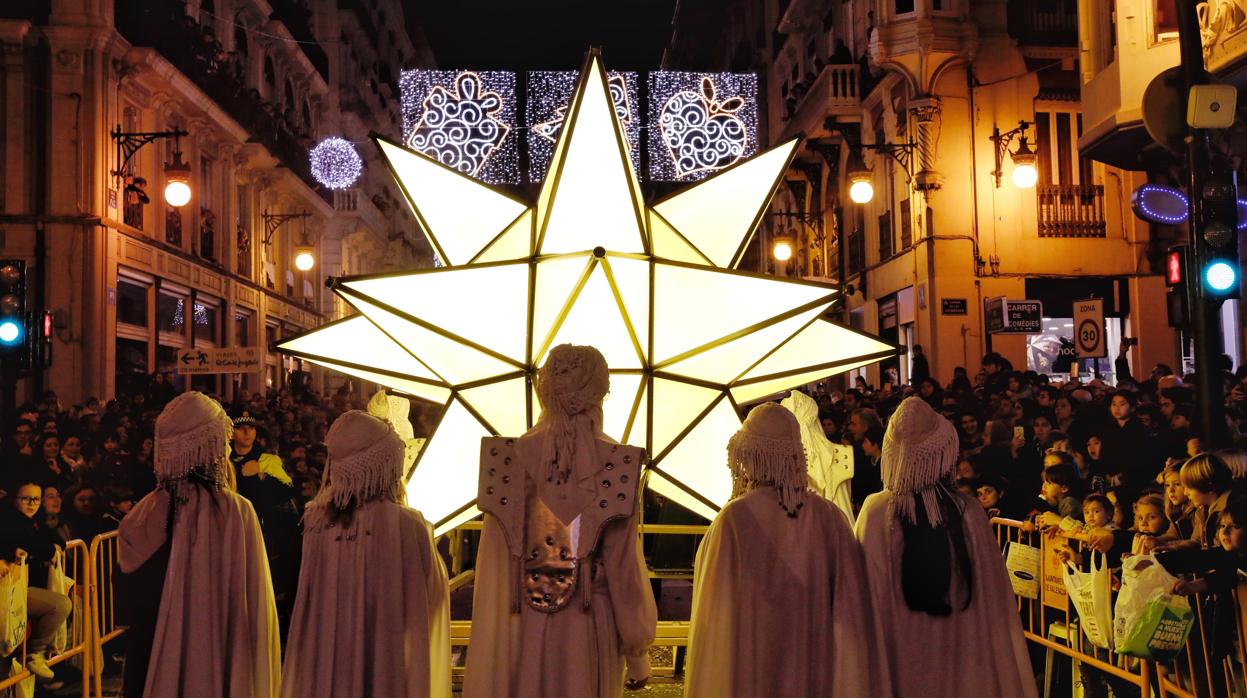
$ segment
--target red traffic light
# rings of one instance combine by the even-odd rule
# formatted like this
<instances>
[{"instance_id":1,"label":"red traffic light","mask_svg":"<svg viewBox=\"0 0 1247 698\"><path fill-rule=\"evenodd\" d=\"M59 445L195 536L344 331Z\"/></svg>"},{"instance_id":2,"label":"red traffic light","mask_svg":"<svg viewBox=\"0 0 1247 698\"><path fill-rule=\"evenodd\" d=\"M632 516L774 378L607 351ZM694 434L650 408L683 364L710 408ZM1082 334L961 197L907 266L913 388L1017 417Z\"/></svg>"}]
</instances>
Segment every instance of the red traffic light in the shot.
<instances>
[{"instance_id":1,"label":"red traffic light","mask_svg":"<svg viewBox=\"0 0 1247 698\"><path fill-rule=\"evenodd\" d=\"M52 313L45 311L42 315L42 337L45 339L51 338L53 333L53 320Z\"/></svg>"},{"instance_id":2,"label":"red traffic light","mask_svg":"<svg viewBox=\"0 0 1247 698\"><path fill-rule=\"evenodd\" d=\"M1183 283L1184 272L1185 264L1183 247L1174 247L1169 249L1166 256L1165 271L1166 284L1169 288Z\"/></svg>"}]
</instances>

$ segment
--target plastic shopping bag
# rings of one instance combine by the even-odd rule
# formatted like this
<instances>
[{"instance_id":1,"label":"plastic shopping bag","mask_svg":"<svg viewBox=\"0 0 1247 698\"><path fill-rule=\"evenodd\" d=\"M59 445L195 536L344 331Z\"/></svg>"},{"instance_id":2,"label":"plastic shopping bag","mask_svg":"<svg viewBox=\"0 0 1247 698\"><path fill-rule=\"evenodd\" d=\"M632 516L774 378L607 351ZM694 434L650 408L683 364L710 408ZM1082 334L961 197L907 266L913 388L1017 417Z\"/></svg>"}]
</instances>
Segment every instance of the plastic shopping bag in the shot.
<instances>
[{"instance_id":1,"label":"plastic shopping bag","mask_svg":"<svg viewBox=\"0 0 1247 698\"><path fill-rule=\"evenodd\" d=\"M28 570L24 560L18 563L0 562L0 656L6 656L13 653L24 641L27 621L27 590Z\"/></svg>"},{"instance_id":2,"label":"plastic shopping bag","mask_svg":"<svg viewBox=\"0 0 1247 698\"><path fill-rule=\"evenodd\" d=\"M17 683L0 692L0 698L33 698L35 686L35 677L31 674ZM26 670L18 659L12 659L9 666L9 670L7 678L12 678L18 676Z\"/></svg>"},{"instance_id":3,"label":"plastic shopping bag","mask_svg":"<svg viewBox=\"0 0 1247 698\"><path fill-rule=\"evenodd\" d=\"M1041 567L1040 562L1040 551L1037 547L1023 544L1013 541L1008 544L1006 559L1006 565L1015 595L1029 599L1037 599L1039 595Z\"/></svg>"},{"instance_id":4,"label":"plastic shopping bag","mask_svg":"<svg viewBox=\"0 0 1247 698\"><path fill-rule=\"evenodd\" d=\"M74 581L64 573L64 559L65 555L63 551L58 550L48 574L47 590L70 597ZM50 643L55 653L63 653L68 645L68 634L69 616L66 620L55 632Z\"/></svg>"},{"instance_id":5,"label":"plastic shopping bag","mask_svg":"<svg viewBox=\"0 0 1247 698\"><path fill-rule=\"evenodd\" d=\"M1115 649L1118 653L1158 661L1166 661L1173 658L1184 645L1194 623L1194 615L1186 598L1169 593L1178 579L1169 573L1155 560L1154 555L1135 555L1123 559L1121 588L1116 605L1113 628Z\"/></svg>"},{"instance_id":6,"label":"plastic shopping bag","mask_svg":"<svg viewBox=\"0 0 1247 698\"><path fill-rule=\"evenodd\" d=\"M1111 574L1104 555L1093 551L1091 559L1091 571L1082 573L1070 562L1062 570L1065 585L1069 593L1069 599L1077 611L1081 628L1087 639L1096 646L1106 649L1112 649L1112 613ZM1098 557L1099 565L1095 565Z\"/></svg>"}]
</instances>

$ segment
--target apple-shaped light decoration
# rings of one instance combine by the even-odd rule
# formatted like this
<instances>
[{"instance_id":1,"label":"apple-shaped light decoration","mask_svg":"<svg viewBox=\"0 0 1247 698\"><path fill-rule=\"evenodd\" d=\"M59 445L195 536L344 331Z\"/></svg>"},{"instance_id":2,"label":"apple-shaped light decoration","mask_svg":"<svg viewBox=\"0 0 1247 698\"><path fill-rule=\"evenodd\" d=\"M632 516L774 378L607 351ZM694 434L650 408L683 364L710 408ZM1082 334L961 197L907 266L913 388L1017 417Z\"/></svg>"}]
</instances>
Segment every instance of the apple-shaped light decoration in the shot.
<instances>
[{"instance_id":1,"label":"apple-shaped light decoration","mask_svg":"<svg viewBox=\"0 0 1247 698\"><path fill-rule=\"evenodd\" d=\"M332 190L344 189L353 186L362 173L363 163L357 151L351 142L339 137L328 137L315 146L309 153L312 176L324 186Z\"/></svg>"}]
</instances>

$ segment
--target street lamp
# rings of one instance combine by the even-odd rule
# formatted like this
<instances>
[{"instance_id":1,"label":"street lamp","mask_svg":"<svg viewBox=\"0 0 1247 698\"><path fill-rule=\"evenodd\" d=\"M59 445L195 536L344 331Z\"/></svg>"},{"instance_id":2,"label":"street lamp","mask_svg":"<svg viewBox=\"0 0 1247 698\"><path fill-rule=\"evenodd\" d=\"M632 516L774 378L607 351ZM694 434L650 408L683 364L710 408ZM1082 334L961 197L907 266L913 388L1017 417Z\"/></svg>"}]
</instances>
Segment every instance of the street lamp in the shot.
<instances>
[{"instance_id":1,"label":"street lamp","mask_svg":"<svg viewBox=\"0 0 1247 698\"><path fill-rule=\"evenodd\" d=\"M783 234L775 237L773 242L772 255L777 261L786 262L792 257L793 251L793 238L789 235Z\"/></svg>"},{"instance_id":2,"label":"street lamp","mask_svg":"<svg viewBox=\"0 0 1247 698\"><path fill-rule=\"evenodd\" d=\"M157 132L123 132L118 124L110 134L117 145L117 168L111 173L118 178L125 176L127 163L142 147L157 140L170 138L174 139L174 151L172 161L165 164L164 171L166 180L165 199L168 204L175 207L181 207L188 203L191 197L190 181L191 167L183 161L180 146L180 137L188 135L187 131L179 129Z\"/></svg>"},{"instance_id":3,"label":"street lamp","mask_svg":"<svg viewBox=\"0 0 1247 698\"><path fill-rule=\"evenodd\" d=\"M314 247L304 245L295 247L294 252L294 263L296 268L301 271L307 271L313 268L315 264Z\"/></svg>"},{"instance_id":4,"label":"street lamp","mask_svg":"<svg viewBox=\"0 0 1247 698\"><path fill-rule=\"evenodd\" d=\"M166 164L164 170L166 181L164 196L167 203L172 206L178 208L187 204L191 199L190 176L190 167L182 159L180 150L175 150L172 161Z\"/></svg>"},{"instance_id":5,"label":"street lamp","mask_svg":"<svg viewBox=\"0 0 1247 698\"><path fill-rule=\"evenodd\" d=\"M1018 148L1009 154L1014 166L1012 177L1015 186L1022 189L1034 187L1038 179L1037 164L1037 155L1029 146L1026 131L1031 124L1022 119L1018 127L1003 133L995 126L989 139L995 144L995 168L992 173L995 178L996 188L1000 187L1003 174L1003 158L1013 138L1018 138Z\"/></svg>"},{"instance_id":6,"label":"street lamp","mask_svg":"<svg viewBox=\"0 0 1247 698\"><path fill-rule=\"evenodd\" d=\"M858 204L868 204L873 198L874 192L872 171L866 167L861 156L861 150L871 150L891 157L904 171L908 180L913 181L913 154L917 144L911 141L906 143L863 144L851 151L846 166L847 177L849 182L849 199Z\"/></svg>"}]
</instances>

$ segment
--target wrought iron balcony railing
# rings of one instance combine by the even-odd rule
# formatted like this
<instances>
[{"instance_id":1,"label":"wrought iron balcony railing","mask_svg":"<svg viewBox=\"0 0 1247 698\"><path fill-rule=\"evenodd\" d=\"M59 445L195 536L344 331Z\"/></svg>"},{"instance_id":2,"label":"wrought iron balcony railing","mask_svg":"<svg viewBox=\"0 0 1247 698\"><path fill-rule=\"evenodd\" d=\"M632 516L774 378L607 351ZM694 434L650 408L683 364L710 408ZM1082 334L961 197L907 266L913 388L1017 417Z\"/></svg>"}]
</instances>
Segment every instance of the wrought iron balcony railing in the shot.
<instances>
[{"instance_id":1,"label":"wrought iron balcony railing","mask_svg":"<svg viewBox=\"0 0 1247 698\"><path fill-rule=\"evenodd\" d=\"M1105 237L1106 231L1104 200L1104 190L1102 185L1042 185L1037 187L1039 237Z\"/></svg>"}]
</instances>

